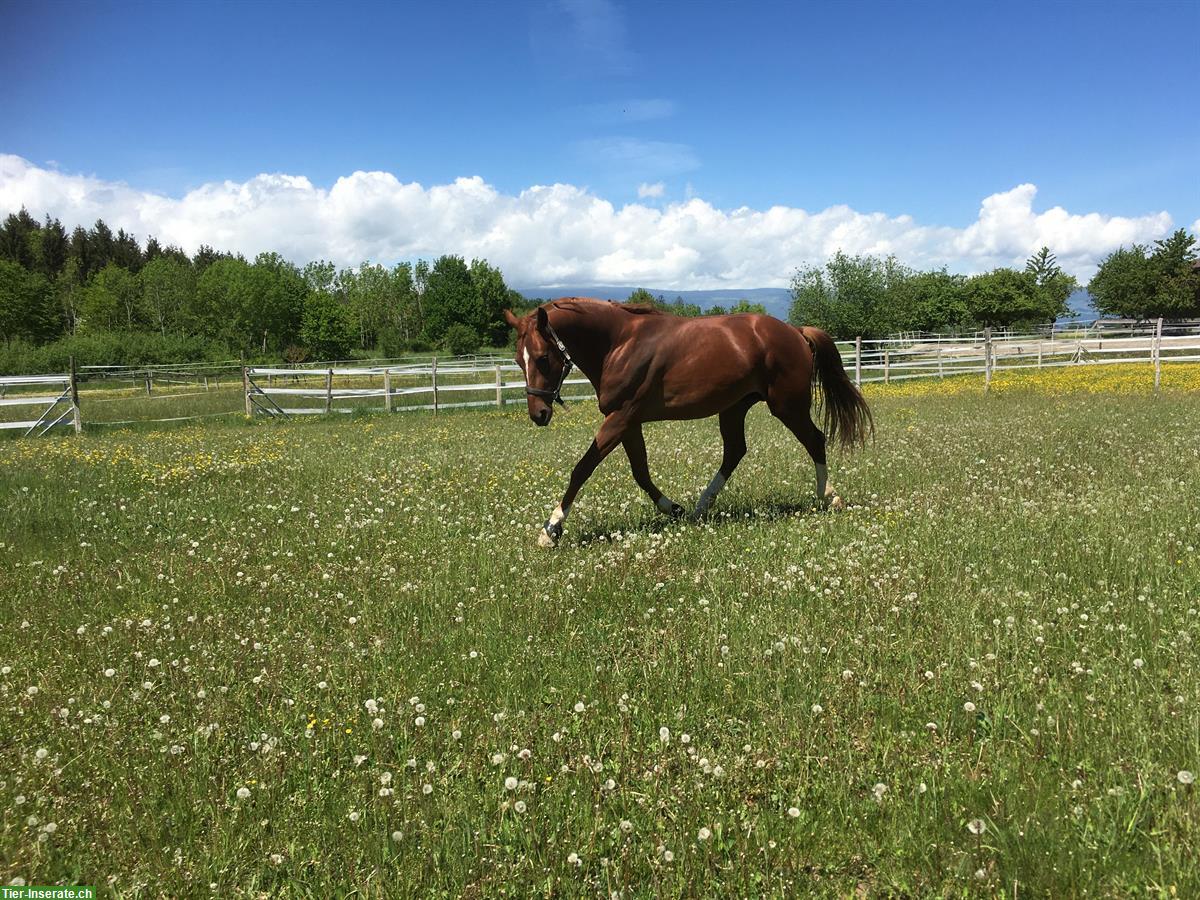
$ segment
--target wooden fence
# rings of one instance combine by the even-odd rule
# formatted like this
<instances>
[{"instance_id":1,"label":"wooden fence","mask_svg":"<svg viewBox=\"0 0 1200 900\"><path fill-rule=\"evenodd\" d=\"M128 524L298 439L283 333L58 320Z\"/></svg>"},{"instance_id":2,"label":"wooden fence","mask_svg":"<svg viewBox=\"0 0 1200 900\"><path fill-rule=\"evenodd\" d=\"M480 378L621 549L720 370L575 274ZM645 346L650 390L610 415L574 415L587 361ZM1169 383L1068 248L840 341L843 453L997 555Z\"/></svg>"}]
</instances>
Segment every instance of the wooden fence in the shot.
<instances>
[{"instance_id":1,"label":"wooden fence","mask_svg":"<svg viewBox=\"0 0 1200 900\"><path fill-rule=\"evenodd\" d=\"M245 414L249 417L259 414L278 417L354 411L369 408L382 409L386 411L433 410L486 406L503 407L506 403L523 401L525 394L524 372L513 363L480 364L479 360L439 360L435 358L426 364L400 366L330 367L325 369L280 367L244 367L243 372ZM586 377L568 378L562 387L591 386ZM594 392L566 392L564 400L576 400L594 397ZM294 402L319 401L316 406L296 406Z\"/></svg>"},{"instance_id":2,"label":"wooden fence","mask_svg":"<svg viewBox=\"0 0 1200 900\"><path fill-rule=\"evenodd\" d=\"M838 343L848 370L853 366L855 384L971 374L982 374L987 391L996 372L1115 363L1151 363L1154 367L1154 388L1160 389L1163 362L1200 362L1200 328L1173 329L1173 334L1163 335L1163 323L1160 318L1149 327L1121 336L1109 336L1090 331L1071 336L1048 334L993 334L990 328L969 337L917 336Z\"/></svg>"},{"instance_id":3,"label":"wooden fence","mask_svg":"<svg viewBox=\"0 0 1200 900\"><path fill-rule=\"evenodd\" d=\"M472 407L497 407L524 402L524 372L510 361L492 357L384 361L374 365L312 365L272 367L226 364L83 370L78 374L0 377L0 429L40 435L69 423L78 433L85 424L80 411L80 386L84 387L84 405L93 412L86 425L125 425L137 422L174 422L240 415L284 417L363 411L445 410ZM1096 329L1016 335L989 331L954 337L912 334L881 340L862 339L838 344L846 368L857 384L981 374L986 391L998 372L1117 363L1151 363L1155 390L1159 390L1163 365L1200 361L1200 327L1164 326L1161 321L1130 328L1116 335ZM595 396L590 384L583 376L566 380L564 399L579 400ZM34 407L34 418L15 410Z\"/></svg>"}]
</instances>

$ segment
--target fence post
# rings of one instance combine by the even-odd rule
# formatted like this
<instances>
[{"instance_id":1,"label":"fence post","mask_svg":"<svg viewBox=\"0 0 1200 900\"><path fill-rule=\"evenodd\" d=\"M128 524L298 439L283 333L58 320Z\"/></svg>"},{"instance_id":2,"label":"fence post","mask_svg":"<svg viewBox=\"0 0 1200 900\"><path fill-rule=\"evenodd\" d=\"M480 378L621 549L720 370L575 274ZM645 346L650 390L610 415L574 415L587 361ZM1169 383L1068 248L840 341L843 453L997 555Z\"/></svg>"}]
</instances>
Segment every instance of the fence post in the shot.
<instances>
[{"instance_id":1,"label":"fence post","mask_svg":"<svg viewBox=\"0 0 1200 900\"><path fill-rule=\"evenodd\" d=\"M244 352L241 356L241 364L242 376L245 404L245 414L248 419L253 418L253 408L251 396L249 375L248 374L248 368L245 363Z\"/></svg>"},{"instance_id":2,"label":"fence post","mask_svg":"<svg viewBox=\"0 0 1200 900\"><path fill-rule=\"evenodd\" d=\"M437 357L432 357L431 372L433 399L433 410L435 414L438 412L439 402L438 394L437 371Z\"/></svg>"},{"instance_id":3,"label":"fence post","mask_svg":"<svg viewBox=\"0 0 1200 900\"><path fill-rule=\"evenodd\" d=\"M497 408L502 408L503 404L502 390L503 386L501 368L498 363L495 367L496 399L496 404Z\"/></svg>"},{"instance_id":4,"label":"fence post","mask_svg":"<svg viewBox=\"0 0 1200 900\"><path fill-rule=\"evenodd\" d=\"M152 396L152 376L151 372L148 368L145 372L145 385L147 396Z\"/></svg>"},{"instance_id":5,"label":"fence post","mask_svg":"<svg viewBox=\"0 0 1200 900\"><path fill-rule=\"evenodd\" d=\"M330 413L332 409L332 393L333 369L331 368L327 370L326 377L326 388L325 411L326 414Z\"/></svg>"},{"instance_id":6,"label":"fence post","mask_svg":"<svg viewBox=\"0 0 1200 900\"><path fill-rule=\"evenodd\" d=\"M1041 341L1039 341L1037 347L1037 367L1040 371L1043 366L1043 346Z\"/></svg>"},{"instance_id":7,"label":"fence post","mask_svg":"<svg viewBox=\"0 0 1200 900\"><path fill-rule=\"evenodd\" d=\"M938 373L940 379L944 379L943 360L943 350L939 342L937 349Z\"/></svg>"},{"instance_id":8,"label":"fence post","mask_svg":"<svg viewBox=\"0 0 1200 900\"><path fill-rule=\"evenodd\" d=\"M992 330L991 326L986 326L984 330L984 342L985 340L984 355L985 393L989 392L992 372L993 359L992 356L993 351L992 342Z\"/></svg>"},{"instance_id":9,"label":"fence post","mask_svg":"<svg viewBox=\"0 0 1200 900\"><path fill-rule=\"evenodd\" d=\"M1161 381L1161 341L1163 322L1163 318L1159 317L1156 322L1155 335L1153 347L1153 354L1155 370L1154 385L1155 394L1159 392Z\"/></svg>"},{"instance_id":10,"label":"fence post","mask_svg":"<svg viewBox=\"0 0 1200 900\"><path fill-rule=\"evenodd\" d=\"M77 383L77 375L75 357L71 354L70 361L69 382L74 432L78 434L82 432L82 424L78 392Z\"/></svg>"},{"instance_id":11,"label":"fence post","mask_svg":"<svg viewBox=\"0 0 1200 900\"><path fill-rule=\"evenodd\" d=\"M855 382L856 386L861 386L862 343L862 335L855 337Z\"/></svg>"},{"instance_id":12,"label":"fence post","mask_svg":"<svg viewBox=\"0 0 1200 900\"><path fill-rule=\"evenodd\" d=\"M393 404L391 382L391 374L390 369L384 369L384 376L385 410L390 413L393 408Z\"/></svg>"},{"instance_id":13,"label":"fence post","mask_svg":"<svg viewBox=\"0 0 1200 900\"><path fill-rule=\"evenodd\" d=\"M884 349L884 383L886 384L890 382L890 349Z\"/></svg>"}]
</instances>

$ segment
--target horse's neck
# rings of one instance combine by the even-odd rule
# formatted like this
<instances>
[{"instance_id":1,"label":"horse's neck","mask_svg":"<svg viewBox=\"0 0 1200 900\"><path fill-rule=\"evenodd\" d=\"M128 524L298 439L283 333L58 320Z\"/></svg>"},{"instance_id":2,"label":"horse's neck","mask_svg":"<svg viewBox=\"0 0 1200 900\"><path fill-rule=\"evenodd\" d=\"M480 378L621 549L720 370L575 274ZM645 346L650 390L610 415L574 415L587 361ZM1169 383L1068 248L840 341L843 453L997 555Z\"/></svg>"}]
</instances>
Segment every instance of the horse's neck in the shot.
<instances>
[{"instance_id":1,"label":"horse's neck","mask_svg":"<svg viewBox=\"0 0 1200 900\"><path fill-rule=\"evenodd\" d=\"M608 310L598 306L585 309L575 308L554 310L551 315L551 323L562 338L574 362L595 386L599 382L607 357L623 338L623 322L619 310Z\"/></svg>"}]
</instances>

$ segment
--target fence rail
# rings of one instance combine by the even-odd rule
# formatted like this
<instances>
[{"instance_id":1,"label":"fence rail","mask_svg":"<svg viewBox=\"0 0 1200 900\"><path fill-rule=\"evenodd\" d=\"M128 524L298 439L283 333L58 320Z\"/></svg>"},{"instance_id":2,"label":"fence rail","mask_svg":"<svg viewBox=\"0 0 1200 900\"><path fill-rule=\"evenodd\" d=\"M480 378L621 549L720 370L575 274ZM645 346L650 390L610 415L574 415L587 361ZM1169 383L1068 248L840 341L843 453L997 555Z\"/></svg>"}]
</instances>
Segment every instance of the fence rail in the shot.
<instances>
[{"instance_id":1,"label":"fence rail","mask_svg":"<svg viewBox=\"0 0 1200 900\"><path fill-rule=\"evenodd\" d=\"M87 368L62 374L0 377L0 429L39 435L69 424L78 432L83 428L79 397L81 384L89 413L88 425L122 425L140 422L175 422L236 415L286 417L374 410L391 412L503 406L524 401L524 372L510 360L479 356L466 358L404 358L361 365L333 363L286 366L209 365L141 367L137 369ZM837 343L846 367L856 384L900 382L915 379L981 375L987 392L996 373L1119 363L1150 363L1153 367L1155 391L1160 388L1163 365L1200 361L1200 326L1156 323L1123 326L1119 333L1095 329L1018 334L985 331L961 336L907 334L879 340L862 339ZM580 376L565 381L565 399L586 399L595 396L590 383ZM33 408L34 419L21 411Z\"/></svg>"},{"instance_id":2,"label":"fence rail","mask_svg":"<svg viewBox=\"0 0 1200 900\"><path fill-rule=\"evenodd\" d=\"M439 362L435 359L426 365L349 367L332 367L322 370L279 367L245 367L244 382L246 415L291 416L353 411L372 406L361 401L378 400L384 410L433 410L487 406L501 407L524 396L524 372L513 363L480 364L479 360ZM292 398L324 401L321 407L301 407L285 405ZM562 387L591 386L587 378L567 378ZM488 396L447 402L441 398L448 394ZM595 394L575 392L566 394L564 399L587 399ZM345 381L365 380L372 383L366 387L347 386ZM428 403L397 402L421 396L430 398ZM337 406L337 401L355 401L353 406ZM479 380L481 375L489 376L487 381Z\"/></svg>"}]
</instances>

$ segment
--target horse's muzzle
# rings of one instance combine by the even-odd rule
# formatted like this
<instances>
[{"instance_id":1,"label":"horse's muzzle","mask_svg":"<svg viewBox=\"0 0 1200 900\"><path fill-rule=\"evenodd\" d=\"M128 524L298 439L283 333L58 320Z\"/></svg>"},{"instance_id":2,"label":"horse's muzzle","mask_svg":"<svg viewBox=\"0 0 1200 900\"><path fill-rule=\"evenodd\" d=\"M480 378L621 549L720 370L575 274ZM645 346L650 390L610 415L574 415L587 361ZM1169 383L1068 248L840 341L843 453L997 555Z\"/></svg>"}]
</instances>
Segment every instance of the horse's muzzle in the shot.
<instances>
[{"instance_id":1,"label":"horse's muzzle","mask_svg":"<svg viewBox=\"0 0 1200 900\"><path fill-rule=\"evenodd\" d=\"M554 411L548 406L543 406L539 411L530 413L530 418L537 426L542 427L547 426L550 422Z\"/></svg>"}]
</instances>

